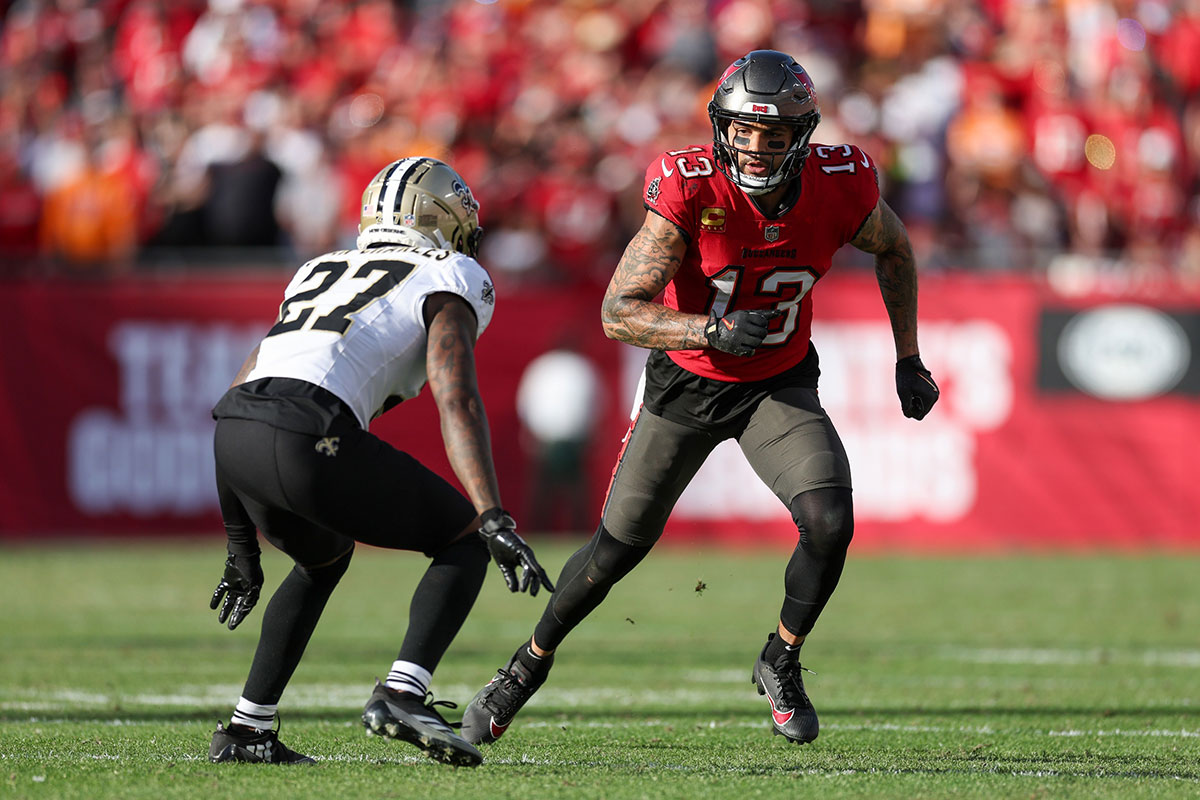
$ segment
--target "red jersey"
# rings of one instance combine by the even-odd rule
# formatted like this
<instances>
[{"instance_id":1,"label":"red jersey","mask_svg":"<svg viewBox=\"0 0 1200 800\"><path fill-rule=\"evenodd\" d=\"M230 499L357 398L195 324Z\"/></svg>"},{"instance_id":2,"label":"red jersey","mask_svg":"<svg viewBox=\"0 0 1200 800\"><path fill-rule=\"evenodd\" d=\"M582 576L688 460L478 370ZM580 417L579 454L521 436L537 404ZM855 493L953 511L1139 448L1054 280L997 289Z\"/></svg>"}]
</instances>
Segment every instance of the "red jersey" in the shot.
<instances>
[{"instance_id":1,"label":"red jersey","mask_svg":"<svg viewBox=\"0 0 1200 800\"><path fill-rule=\"evenodd\" d=\"M799 179L802 191L792 207L775 219L765 216L742 190L716 170L712 144L669 151L656 158L646 172L645 207L677 225L690 241L682 263L665 290L664 305L685 313L723 316L731 311L749 309L785 311L772 322L769 334L753 356L742 357L714 349L667 351L667 355L682 369L707 378L736 382L755 381L774 376L798 364L808 353L811 329L813 284L829 270L833 253L853 238L880 199L874 164L860 148L852 145L813 145Z\"/></svg>"}]
</instances>

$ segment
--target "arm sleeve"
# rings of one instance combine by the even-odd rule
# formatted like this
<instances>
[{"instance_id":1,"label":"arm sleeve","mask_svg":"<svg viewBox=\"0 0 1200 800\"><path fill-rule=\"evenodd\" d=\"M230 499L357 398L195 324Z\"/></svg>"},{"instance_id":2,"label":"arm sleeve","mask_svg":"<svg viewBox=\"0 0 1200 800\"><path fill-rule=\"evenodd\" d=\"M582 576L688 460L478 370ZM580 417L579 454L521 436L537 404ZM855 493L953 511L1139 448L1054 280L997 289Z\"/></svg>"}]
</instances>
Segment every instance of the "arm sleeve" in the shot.
<instances>
[{"instance_id":1,"label":"arm sleeve","mask_svg":"<svg viewBox=\"0 0 1200 800\"><path fill-rule=\"evenodd\" d=\"M256 528L244 506L218 471L217 486L219 503L227 538L227 551L235 555L255 555L260 552Z\"/></svg>"}]
</instances>

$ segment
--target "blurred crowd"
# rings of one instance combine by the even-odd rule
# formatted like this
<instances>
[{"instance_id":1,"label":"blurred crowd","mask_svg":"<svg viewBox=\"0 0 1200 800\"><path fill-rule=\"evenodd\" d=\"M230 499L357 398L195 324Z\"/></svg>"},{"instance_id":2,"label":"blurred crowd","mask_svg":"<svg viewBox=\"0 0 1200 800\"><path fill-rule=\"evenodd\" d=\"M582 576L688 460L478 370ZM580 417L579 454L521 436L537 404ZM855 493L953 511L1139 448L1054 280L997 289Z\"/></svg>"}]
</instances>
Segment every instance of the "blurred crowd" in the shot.
<instances>
[{"instance_id":1,"label":"blurred crowd","mask_svg":"<svg viewBox=\"0 0 1200 800\"><path fill-rule=\"evenodd\" d=\"M767 47L795 54L814 79L824 116L813 141L859 143L877 160L886 199L906 221L923 270L1102 270L1127 275L1200 274L1200 0L808 0L356 0L18 0L0 5L0 249L5 267L97 274L160 264L252 259L282 264L353 242L360 191L381 165L408 154L446 158L465 176L481 200L485 264L504 282L604 283L643 213L641 193L645 165L660 151L711 139L705 107L722 68L750 49Z\"/></svg>"}]
</instances>

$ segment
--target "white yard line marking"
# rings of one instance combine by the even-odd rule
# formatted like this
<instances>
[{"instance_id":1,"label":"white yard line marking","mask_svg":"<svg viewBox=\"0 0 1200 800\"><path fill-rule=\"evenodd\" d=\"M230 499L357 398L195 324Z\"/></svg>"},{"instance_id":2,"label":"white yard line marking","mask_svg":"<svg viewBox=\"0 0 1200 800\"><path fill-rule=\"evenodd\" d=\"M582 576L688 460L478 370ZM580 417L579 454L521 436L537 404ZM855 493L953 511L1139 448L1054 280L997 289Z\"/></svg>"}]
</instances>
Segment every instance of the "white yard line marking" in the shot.
<instances>
[{"instance_id":1,"label":"white yard line marking","mask_svg":"<svg viewBox=\"0 0 1200 800\"><path fill-rule=\"evenodd\" d=\"M1200 739L1200 730L1178 729L1090 729L1045 730L1020 727L1000 727L991 725L969 726L884 723L852 723L822 722L822 732L886 732L902 734L963 734L988 736L1029 735L1065 738L1104 737ZM770 728L768 720L713 720L681 724L675 721L649 717L641 720L613 722L599 720L563 721L532 720L521 723L519 727L536 730L547 729L624 730L662 728L752 729L763 730ZM97 724L118 727L160 726L164 722L156 720L65 719L31 717L25 722L49 725ZM348 728L359 728L358 720L350 720L333 724Z\"/></svg>"},{"instance_id":2,"label":"white yard line marking","mask_svg":"<svg viewBox=\"0 0 1200 800\"><path fill-rule=\"evenodd\" d=\"M486 757L484 766L530 766L554 769L571 768L599 768L607 770L626 768L644 769L648 767L683 774L711 775L715 773L760 775L762 767L732 764L701 766L662 762L625 762L609 760L586 760L534 758L523 752L518 758ZM22 762L78 764L82 759L132 764L153 763L202 763L208 761L205 756L193 754L148 753L133 757L103 753L84 755L61 752L52 752L32 757L0 753L0 761L18 764ZM1005 770L998 766L980 764L968 772L1020 777L1059 778L1122 778L1130 776L1114 774L1102 769ZM325 754L313 752L319 763L352 764L384 764L401 763L415 765L427 765L431 770L445 768L421 755L392 755L381 757L362 754ZM833 777L856 775L889 775L922 773L920 769L902 770L842 768L838 769L802 768L779 764L778 771L785 774ZM1194 778L1175 775L1153 776L1194 784L1200 783Z\"/></svg>"},{"instance_id":3,"label":"white yard line marking","mask_svg":"<svg viewBox=\"0 0 1200 800\"><path fill-rule=\"evenodd\" d=\"M937 652L942 658L952 661L987 664L1036 665L1126 665L1159 666L1185 668L1200 668L1200 650L1148 650L1107 648L987 648L943 647Z\"/></svg>"}]
</instances>

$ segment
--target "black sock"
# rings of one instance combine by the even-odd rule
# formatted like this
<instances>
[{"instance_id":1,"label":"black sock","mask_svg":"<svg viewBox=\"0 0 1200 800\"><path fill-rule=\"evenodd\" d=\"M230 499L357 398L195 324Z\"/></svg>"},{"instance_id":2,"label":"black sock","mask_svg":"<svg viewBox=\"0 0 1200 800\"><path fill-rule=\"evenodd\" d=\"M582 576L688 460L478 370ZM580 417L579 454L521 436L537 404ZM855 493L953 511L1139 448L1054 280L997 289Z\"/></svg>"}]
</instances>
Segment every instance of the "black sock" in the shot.
<instances>
[{"instance_id":1,"label":"black sock","mask_svg":"<svg viewBox=\"0 0 1200 800\"><path fill-rule=\"evenodd\" d=\"M773 663L786 654L794 660L798 658L798 655L801 645L790 645L781 637L777 633L772 635L764 654L764 659L769 663Z\"/></svg>"},{"instance_id":2,"label":"black sock","mask_svg":"<svg viewBox=\"0 0 1200 800\"><path fill-rule=\"evenodd\" d=\"M514 655L514 659L522 665L526 670L532 674L538 673L548 669L553 662L554 657L552 653L544 656L538 656L532 650L532 638L519 647Z\"/></svg>"}]
</instances>

